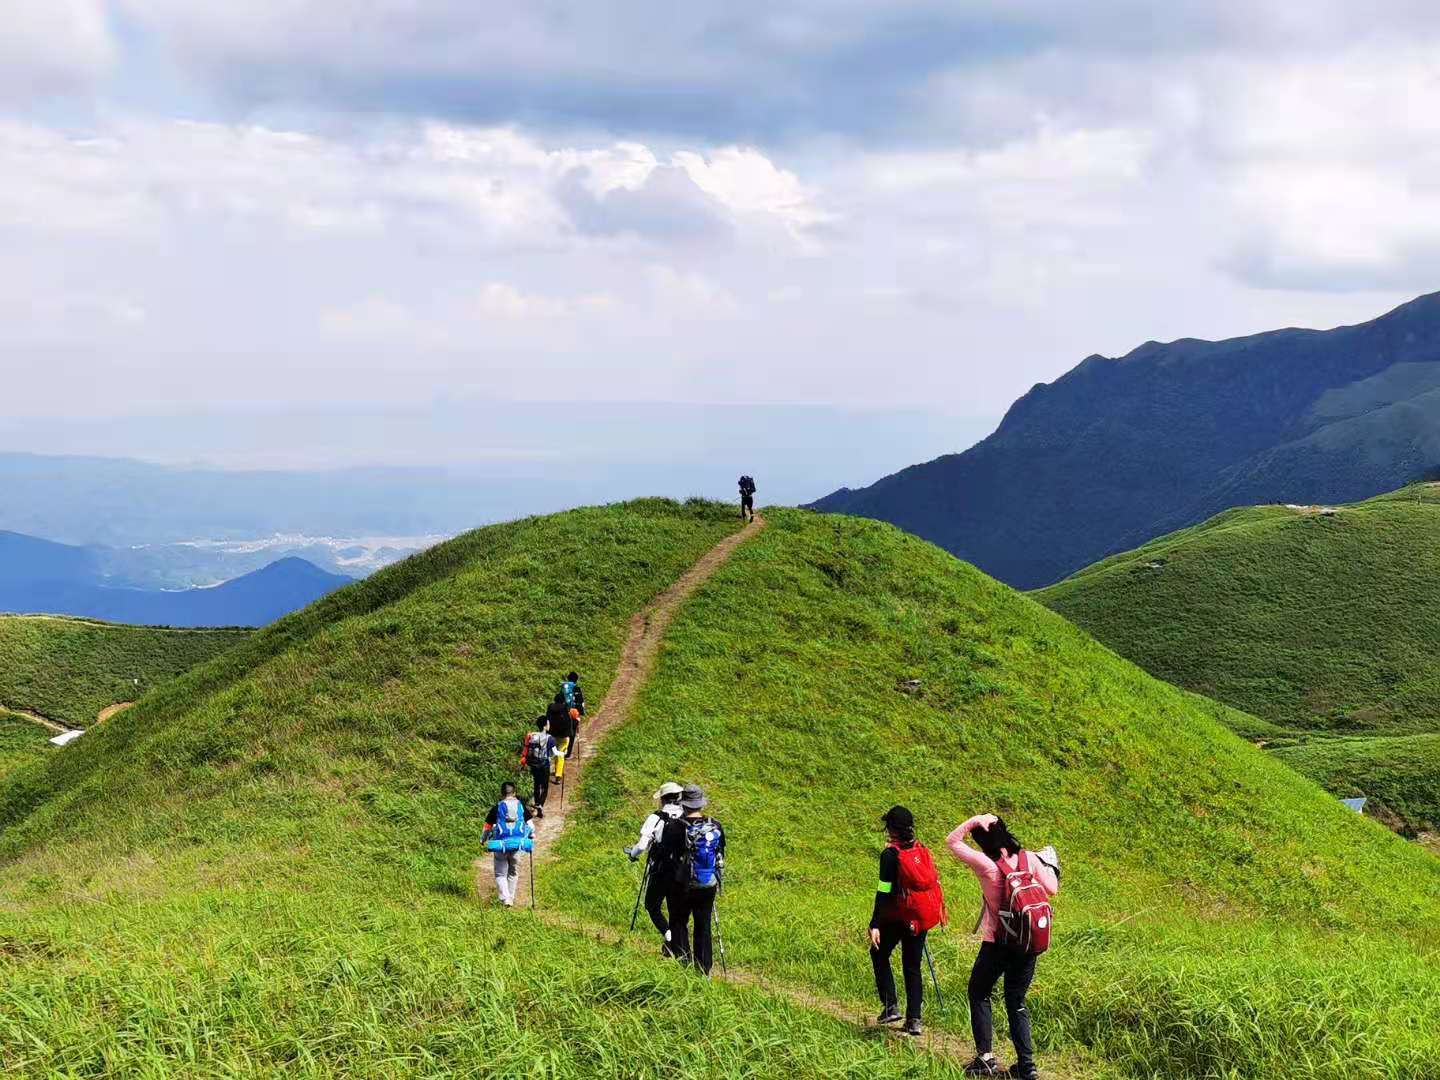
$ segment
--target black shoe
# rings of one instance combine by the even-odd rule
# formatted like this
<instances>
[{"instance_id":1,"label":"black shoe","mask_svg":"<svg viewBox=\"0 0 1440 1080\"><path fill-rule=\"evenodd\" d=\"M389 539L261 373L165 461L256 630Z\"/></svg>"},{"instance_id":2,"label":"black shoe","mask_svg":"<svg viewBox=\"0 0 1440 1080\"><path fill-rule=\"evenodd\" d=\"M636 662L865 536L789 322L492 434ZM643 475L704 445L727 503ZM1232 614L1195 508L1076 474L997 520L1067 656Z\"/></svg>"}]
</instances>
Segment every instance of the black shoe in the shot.
<instances>
[{"instance_id":1,"label":"black shoe","mask_svg":"<svg viewBox=\"0 0 1440 1080\"><path fill-rule=\"evenodd\" d=\"M1007 1075L1000 1067L996 1058L992 1054L987 1056L977 1056L965 1066L964 1071L965 1076L996 1076Z\"/></svg>"},{"instance_id":2,"label":"black shoe","mask_svg":"<svg viewBox=\"0 0 1440 1080\"><path fill-rule=\"evenodd\" d=\"M916 1018L906 1020L900 1032L906 1036L917 1037L923 1035L923 1028L920 1019Z\"/></svg>"},{"instance_id":3,"label":"black shoe","mask_svg":"<svg viewBox=\"0 0 1440 1080\"><path fill-rule=\"evenodd\" d=\"M886 1025L896 1023L902 1019L901 1014L896 1006L887 1006L882 1011L878 1017L876 1023L880 1025Z\"/></svg>"},{"instance_id":4,"label":"black shoe","mask_svg":"<svg viewBox=\"0 0 1440 1080\"><path fill-rule=\"evenodd\" d=\"M1039 1071L1032 1061L1024 1063L1017 1063L1001 1074L1009 1080L1039 1080Z\"/></svg>"}]
</instances>

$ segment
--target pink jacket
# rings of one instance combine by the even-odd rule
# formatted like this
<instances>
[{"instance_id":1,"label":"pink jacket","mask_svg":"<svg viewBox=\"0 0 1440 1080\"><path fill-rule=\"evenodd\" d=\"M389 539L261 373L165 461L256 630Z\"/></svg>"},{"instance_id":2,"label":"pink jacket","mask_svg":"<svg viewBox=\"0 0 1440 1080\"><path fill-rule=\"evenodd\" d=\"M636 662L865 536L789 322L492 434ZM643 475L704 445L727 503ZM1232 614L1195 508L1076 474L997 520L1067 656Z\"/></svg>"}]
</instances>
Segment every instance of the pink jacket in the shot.
<instances>
[{"instance_id":1,"label":"pink jacket","mask_svg":"<svg viewBox=\"0 0 1440 1080\"><path fill-rule=\"evenodd\" d=\"M977 815L964 822L949 834L946 842L953 855L969 866L981 883L983 899L983 910L980 927L983 940L994 942L998 931L998 911L1003 901L1003 875L1014 870L1019 860L1016 856L1003 857L1000 865L966 842L972 830L995 819L992 815ZM1031 852L1030 865L1037 880L1049 895L1055 895L1059 889L1058 879L1052 869Z\"/></svg>"}]
</instances>

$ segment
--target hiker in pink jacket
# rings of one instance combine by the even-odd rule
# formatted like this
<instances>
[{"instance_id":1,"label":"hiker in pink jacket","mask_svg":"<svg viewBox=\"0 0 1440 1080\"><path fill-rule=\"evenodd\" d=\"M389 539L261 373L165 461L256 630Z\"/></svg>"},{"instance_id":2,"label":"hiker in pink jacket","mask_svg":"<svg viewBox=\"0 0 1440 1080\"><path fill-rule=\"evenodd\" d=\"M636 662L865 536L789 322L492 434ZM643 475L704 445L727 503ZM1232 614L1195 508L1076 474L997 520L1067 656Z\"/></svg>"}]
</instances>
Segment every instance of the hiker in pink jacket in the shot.
<instances>
[{"instance_id":1,"label":"hiker in pink jacket","mask_svg":"<svg viewBox=\"0 0 1440 1080\"><path fill-rule=\"evenodd\" d=\"M990 994L1003 976L1005 1005L1018 1061L1006 1074L1016 1080L1037 1080L1032 1035L1025 999L1034 976L1038 956L1006 945L998 914L1005 900L1005 875L1019 869L1022 855L1047 896L1058 893L1059 879L1056 867L1033 853L1026 852L999 817L988 813L968 819L947 837L947 845L956 858L967 864L981 882L982 910L978 927L983 940L970 975L968 991L976 1056L965 1068L966 1076L999 1076L1002 1070L992 1050L994 1033Z\"/></svg>"}]
</instances>

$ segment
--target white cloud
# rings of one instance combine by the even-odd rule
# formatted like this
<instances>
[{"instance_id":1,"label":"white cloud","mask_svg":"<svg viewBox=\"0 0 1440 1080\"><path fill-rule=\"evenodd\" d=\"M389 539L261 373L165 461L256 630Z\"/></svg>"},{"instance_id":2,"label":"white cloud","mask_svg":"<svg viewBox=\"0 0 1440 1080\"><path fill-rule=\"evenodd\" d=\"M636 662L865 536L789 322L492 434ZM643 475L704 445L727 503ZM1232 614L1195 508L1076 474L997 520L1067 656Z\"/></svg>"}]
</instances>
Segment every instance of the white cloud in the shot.
<instances>
[{"instance_id":1,"label":"white cloud","mask_svg":"<svg viewBox=\"0 0 1440 1080\"><path fill-rule=\"evenodd\" d=\"M105 74L115 61L117 52L107 21L104 0L7 0L3 14L3 28L0 32L0 101L26 102L49 95L88 86Z\"/></svg>"}]
</instances>

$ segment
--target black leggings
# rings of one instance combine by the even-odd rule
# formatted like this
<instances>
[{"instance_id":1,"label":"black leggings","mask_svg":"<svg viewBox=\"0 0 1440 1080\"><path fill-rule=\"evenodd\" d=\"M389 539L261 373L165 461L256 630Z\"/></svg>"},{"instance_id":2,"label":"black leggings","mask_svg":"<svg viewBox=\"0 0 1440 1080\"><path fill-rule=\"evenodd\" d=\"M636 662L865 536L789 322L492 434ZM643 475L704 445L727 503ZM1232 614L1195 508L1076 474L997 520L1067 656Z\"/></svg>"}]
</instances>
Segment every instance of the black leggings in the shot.
<instances>
[{"instance_id":1,"label":"black leggings","mask_svg":"<svg viewBox=\"0 0 1440 1080\"><path fill-rule=\"evenodd\" d=\"M922 963L927 933L910 934L908 928L898 923L888 923L880 927L880 944L878 948L872 945L870 952L877 991L883 1008L895 1007L898 1003L895 983L891 966L891 956L897 944L901 946L901 965L906 998L906 1018L912 1020L921 1019L923 998L923 980Z\"/></svg>"},{"instance_id":2,"label":"black leggings","mask_svg":"<svg viewBox=\"0 0 1440 1080\"><path fill-rule=\"evenodd\" d=\"M672 886L670 879L672 871L651 862L648 873L648 881L644 895L644 907L652 922L663 938L670 926L665 913L665 902ZM667 953L672 951L668 942L665 947Z\"/></svg>"},{"instance_id":3,"label":"black leggings","mask_svg":"<svg viewBox=\"0 0 1440 1080\"><path fill-rule=\"evenodd\" d=\"M1003 977L1005 1002L1011 1037L1017 1056L1017 1064L1033 1063L1034 1052L1030 1019L1025 1000L1036 970L1037 955L1019 952L987 940L982 944L973 966L968 987L972 1032L978 1054L990 1053L993 1048L993 1025L991 995L996 984Z\"/></svg>"},{"instance_id":4,"label":"black leggings","mask_svg":"<svg viewBox=\"0 0 1440 1080\"><path fill-rule=\"evenodd\" d=\"M540 768L531 767L531 771L533 782L533 805L542 809L547 798L550 784L550 767L548 763Z\"/></svg>"},{"instance_id":5,"label":"black leggings","mask_svg":"<svg viewBox=\"0 0 1440 1080\"><path fill-rule=\"evenodd\" d=\"M708 975L712 966L712 918L717 892L715 887L703 888L681 885L670 894L671 931L672 935L671 948L674 955L684 963L693 963ZM689 921L694 918L693 945L692 949Z\"/></svg>"}]
</instances>

